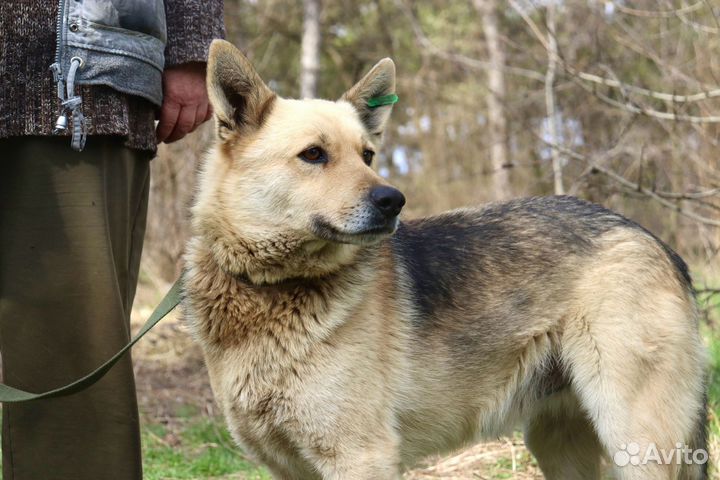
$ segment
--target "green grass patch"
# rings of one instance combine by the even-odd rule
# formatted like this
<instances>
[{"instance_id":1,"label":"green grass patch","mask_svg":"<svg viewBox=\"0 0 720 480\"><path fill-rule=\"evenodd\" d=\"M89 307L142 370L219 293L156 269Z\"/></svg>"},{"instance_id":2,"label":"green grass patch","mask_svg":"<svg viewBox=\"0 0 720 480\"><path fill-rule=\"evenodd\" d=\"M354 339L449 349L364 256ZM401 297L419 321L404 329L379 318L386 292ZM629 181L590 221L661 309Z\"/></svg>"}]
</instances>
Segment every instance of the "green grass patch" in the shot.
<instances>
[{"instance_id":1,"label":"green grass patch","mask_svg":"<svg viewBox=\"0 0 720 480\"><path fill-rule=\"evenodd\" d=\"M720 320L720 299L715 295L699 295L698 299L700 306L706 308L708 312L707 322L700 328L708 346L709 362L708 406L710 421L710 433L715 436L715 441L720 442L720 331L718 327Z\"/></svg>"},{"instance_id":2,"label":"green grass patch","mask_svg":"<svg viewBox=\"0 0 720 480\"><path fill-rule=\"evenodd\" d=\"M144 479L149 480L181 480L213 478L252 479L264 480L272 478L265 470L248 461L241 451L237 449L220 419L212 419L202 416L196 416L188 421L172 444L166 439L167 431L162 425L146 424L143 429Z\"/></svg>"},{"instance_id":3,"label":"green grass patch","mask_svg":"<svg viewBox=\"0 0 720 480\"><path fill-rule=\"evenodd\" d=\"M720 411L720 337L716 335L712 336L706 335L708 339L710 362L709 384L708 393L708 404L711 415L711 431L715 434L720 436L720 419L718 415Z\"/></svg>"},{"instance_id":4,"label":"green grass patch","mask_svg":"<svg viewBox=\"0 0 720 480\"><path fill-rule=\"evenodd\" d=\"M720 479L720 457L720 418L720 335L717 331L712 334L708 331L705 335L708 344L709 362L708 411L708 444L710 456L710 479Z\"/></svg>"},{"instance_id":5,"label":"green grass patch","mask_svg":"<svg viewBox=\"0 0 720 480\"><path fill-rule=\"evenodd\" d=\"M720 479L720 437L720 334L714 331L714 334L706 333L705 337L708 343L709 363L708 408L708 447L710 458L709 479Z\"/></svg>"}]
</instances>

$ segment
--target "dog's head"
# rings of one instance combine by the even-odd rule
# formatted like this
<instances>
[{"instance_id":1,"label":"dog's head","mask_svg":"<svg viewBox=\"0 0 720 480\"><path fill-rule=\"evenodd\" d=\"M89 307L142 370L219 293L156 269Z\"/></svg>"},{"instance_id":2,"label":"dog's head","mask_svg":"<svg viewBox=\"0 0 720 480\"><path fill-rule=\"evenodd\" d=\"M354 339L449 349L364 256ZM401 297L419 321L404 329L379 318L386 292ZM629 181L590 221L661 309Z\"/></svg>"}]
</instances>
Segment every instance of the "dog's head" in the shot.
<instances>
[{"instance_id":1,"label":"dog's head","mask_svg":"<svg viewBox=\"0 0 720 480\"><path fill-rule=\"evenodd\" d=\"M216 148L206 161L195 213L196 219L221 212L224 222L223 228L232 230L238 237L266 242L280 241L320 251L327 244L371 245L395 231L405 200L401 192L387 184L372 168L373 160L379 148L393 104L373 106L370 100L395 93L395 67L390 59L381 60L356 84L337 101L315 100L293 100L280 98L268 88L242 53L230 43L216 39L210 49L207 77L209 95L216 116L217 132Z\"/></svg>"}]
</instances>

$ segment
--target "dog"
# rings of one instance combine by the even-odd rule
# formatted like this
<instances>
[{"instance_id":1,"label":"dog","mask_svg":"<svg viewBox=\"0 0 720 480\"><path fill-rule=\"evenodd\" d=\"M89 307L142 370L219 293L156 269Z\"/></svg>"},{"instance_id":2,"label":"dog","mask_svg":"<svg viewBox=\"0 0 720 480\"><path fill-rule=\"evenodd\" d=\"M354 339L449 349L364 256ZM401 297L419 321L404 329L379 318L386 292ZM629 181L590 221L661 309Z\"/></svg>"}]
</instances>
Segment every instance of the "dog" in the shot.
<instances>
[{"instance_id":1,"label":"dog","mask_svg":"<svg viewBox=\"0 0 720 480\"><path fill-rule=\"evenodd\" d=\"M267 87L240 50L219 39L210 48L206 83L216 119L216 142L204 162L192 215L192 237L187 246L183 304L189 328L204 352L212 388L235 440L268 467L275 479L399 479L403 471L427 455L446 452L523 427L527 444L547 479L598 479L609 465L619 479L702 479L707 474L704 465L677 461L623 462L623 455L654 448L661 452L705 449L705 358L691 282L685 262L660 240L635 223L600 206L565 196L522 199L399 222L405 197L372 169L372 158L379 149L393 104L372 102L395 94L395 66L384 58L337 101L281 99Z\"/></svg>"}]
</instances>

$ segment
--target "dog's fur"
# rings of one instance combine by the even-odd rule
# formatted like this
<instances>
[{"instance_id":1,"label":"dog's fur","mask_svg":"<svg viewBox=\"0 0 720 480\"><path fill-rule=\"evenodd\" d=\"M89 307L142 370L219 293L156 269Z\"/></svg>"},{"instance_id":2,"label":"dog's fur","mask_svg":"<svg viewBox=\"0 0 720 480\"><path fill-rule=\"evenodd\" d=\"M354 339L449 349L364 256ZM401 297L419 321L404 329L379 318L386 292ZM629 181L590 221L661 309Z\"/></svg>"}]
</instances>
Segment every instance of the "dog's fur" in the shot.
<instances>
[{"instance_id":1,"label":"dog's fur","mask_svg":"<svg viewBox=\"0 0 720 480\"><path fill-rule=\"evenodd\" d=\"M281 99L271 92L241 53L227 42L217 41L211 46L207 83L217 119L217 144L205 161L193 216L193 237L188 246L184 305L192 329L204 351L213 389L235 439L256 456L279 479L398 479L403 469L426 455L458 448L483 437L496 437L522 423L529 446L546 476L553 479L594 479L617 451L632 442L670 451L680 442L694 449L705 447L704 357L692 288L685 264L671 249L638 225L602 207L569 197L534 198L455 211L420 220L398 223L380 218L368 197L368 189L386 182L363 162L362 151L377 149L392 106L368 108L366 99L394 92L394 64L386 58L338 101ZM649 464L615 469L621 479L703 479L704 466ZM297 156L312 145L326 150L328 163L312 165Z\"/></svg>"}]
</instances>

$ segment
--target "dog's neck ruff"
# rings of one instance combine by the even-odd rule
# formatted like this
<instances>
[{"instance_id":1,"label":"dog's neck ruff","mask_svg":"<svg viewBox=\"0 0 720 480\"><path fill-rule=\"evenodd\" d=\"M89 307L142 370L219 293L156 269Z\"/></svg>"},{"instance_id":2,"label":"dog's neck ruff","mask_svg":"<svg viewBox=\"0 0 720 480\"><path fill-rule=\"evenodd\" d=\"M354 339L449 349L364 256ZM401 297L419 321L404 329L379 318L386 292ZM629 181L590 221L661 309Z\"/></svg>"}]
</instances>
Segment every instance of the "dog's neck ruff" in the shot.
<instances>
[{"instance_id":1,"label":"dog's neck ruff","mask_svg":"<svg viewBox=\"0 0 720 480\"><path fill-rule=\"evenodd\" d=\"M219 230L220 234L207 235L207 230L198 232L192 242L211 253L220 270L247 286L264 287L296 285L301 283L320 279L328 275L336 273L353 262L362 248L355 245L338 244L312 239L301 239L291 236L277 235L269 238L257 239L243 238L229 228Z\"/></svg>"},{"instance_id":2,"label":"dog's neck ruff","mask_svg":"<svg viewBox=\"0 0 720 480\"><path fill-rule=\"evenodd\" d=\"M317 279L312 277L298 276L283 278L276 281L265 281L267 280L256 281L250 278L246 272L231 272L223 269L223 267L219 265L220 268L228 275L235 279L239 283L251 288L262 288L285 287L292 287L300 285L304 282L312 281Z\"/></svg>"}]
</instances>

